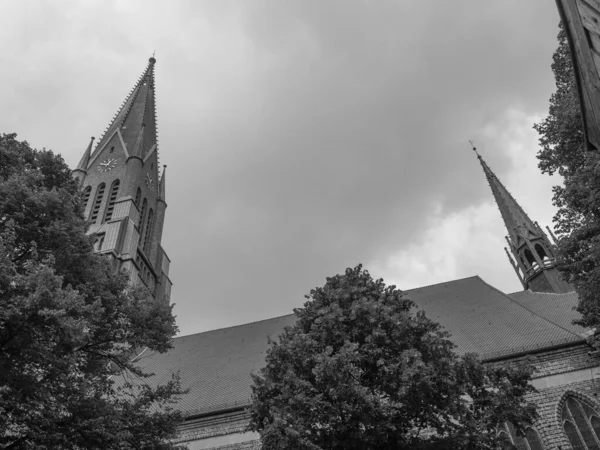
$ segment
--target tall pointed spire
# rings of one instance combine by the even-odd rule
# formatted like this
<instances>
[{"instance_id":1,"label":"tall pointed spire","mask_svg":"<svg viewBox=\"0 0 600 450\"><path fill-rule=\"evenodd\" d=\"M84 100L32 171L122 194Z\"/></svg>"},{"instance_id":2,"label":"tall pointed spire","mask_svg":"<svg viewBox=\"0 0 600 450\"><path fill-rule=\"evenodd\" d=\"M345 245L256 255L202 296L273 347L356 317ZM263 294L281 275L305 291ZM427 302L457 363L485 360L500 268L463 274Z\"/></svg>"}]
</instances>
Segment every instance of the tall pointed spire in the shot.
<instances>
[{"instance_id":1,"label":"tall pointed spire","mask_svg":"<svg viewBox=\"0 0 600 450\"><path fill-rule=\"evenodd\" d=\"M531 233L535 234L538 233L538 228L515 199L492 171L475 148L475 151L483 169L508 232L512 242L516 242L519 235L527 235Z\"/></svg>"},{"instance_id":2,"label":"tall pointed spire","mask_svg":"<svg viewBox=\"0 0 600 450\"><path fill-rule=\"evenodd\" d=\"M119 109L103 135L98 142L97 148L102 148L106 141L111 138L116 130L120 130L125 144L132 155L144 158L158 142L157 133L155 103L155 89L154 68L157 60L152 56L145 70Z\"/></svg>"},{"instance_id":3,"label":"tall pointed spire","mask_svg":"<svg viewBox=\"0 0 600 450\"><path fill-rule=\"evenodd\" d=\"M572 287L560 277L555 261L554 246L539 225L530 218L519 204L497 177L473 146L487 179L508 232L507 241L509 249L505 248L509 260L524 288L537 292L548 292L561 293L574 291Z\"/></svg>"},{"instance_id":4,"label":"tall pointed spire","mask_svg":"<svg viewBox=\"0 0 600 450\"><path fill-rule=\"evenodd\" d=\"M159 165L156 117L154 72L156 61L153 54L148 64L92 151L93 143L89 145L78 167L72 172L79 180L83 190L82 203L89 224L88 233L97 236L96 250L115 258L116 266L128 272L132 285L143 284L161 301L170 298L171 282L168 276L168 257L161 245L162 233L166 210L165 193L165 176L159 177Z\"/></svg>"}]
</instances>

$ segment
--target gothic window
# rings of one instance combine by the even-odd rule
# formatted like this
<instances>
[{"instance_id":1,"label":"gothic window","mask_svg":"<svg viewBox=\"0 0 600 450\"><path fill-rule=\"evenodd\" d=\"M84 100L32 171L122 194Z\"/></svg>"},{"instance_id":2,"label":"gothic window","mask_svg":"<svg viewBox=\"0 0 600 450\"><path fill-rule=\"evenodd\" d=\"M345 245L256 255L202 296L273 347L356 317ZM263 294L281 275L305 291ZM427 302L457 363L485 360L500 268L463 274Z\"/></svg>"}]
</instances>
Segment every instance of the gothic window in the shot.
<instances>
[{"instance_id":1,"label":"gothic window","mask_svg":"<svg viewBox=\"0 0 600 450\"><path fill-rule=\"evenodd\" d=\"M108 202L106 207L105 214L103 222L106 222L112 219L114 209L120 183L120 180L114 180L111 186Z\"/></svg>"},{"instance_id":2,"label":"gothic window","mask_svg":"<svg viewBox=\"0 0 600 450\"><path fill-rule=\"evenodd\" d=\"M84 213L86 209L91 195L92 186L87 186L84 190L82 199L83 207Z\"/></svg>"},{"instance_id":3,"label":"gothic window","mask_svg":"<svg viewBox=\"0 0 600 450\"><path fill-rule=\"evenodd\" d=\"M102 202L105 189L105 183L101 183L98 187L96 192L96 196L94 201L93 208L91 213L90 220L93 224L97 220L100 209Z\"/></svg>"},{"instance_id":4,"label":"gothic window","mask_svg":"<svg viewBox=\"0 0 600 450\"><path fill-rule=\"evenodd\" d=\"M543 246L538 243L538 244L535 245L535 249L541 260L545 263L550 259L547 254Z\"/></svg>"},{"instance_id":5,"label":"gothic window","mask_svg":"<svg viewBox=\"0 0 600 450\"><path fill-rule=\"evenodd\" d=\"M148 199L144 198L140 214L138 225L138 230L140 235L140 239L141 241L143 230L143 225L145 220L145 216L147 207L147 200Z\"/></svg>"},{"instance_id":6,"label":"gothic window","mask_svg":"<svg viewBox=\"0 0 600 450\"><path fill-rule=\"evenodd\" d=\"M524 253L525 257L529 263L534 269L538 267L539 266L533 254L530 249L525 249Z\"/></svg>"},{"instance_id":7,"label":"gothic window","mask_svg":"<svg viewBox=\"0 0 600 450\"><path fill-rule=\"evenodd\" d=\"M138 208L138 210L140 206L141 194L142 193L141 188L138 187L137 190L135 200L135 204Z\"/></svg>"},{"instance_id":8,"label":"gothic window","mask_svg":"<svg viewBox=\"0 0 600 450\"><path fill-rule=\"evenodd\" d=\"M540 437L536 430L530 427L528 427L525 432L525 438L524 438L529 446L530 450L543 450L543 445Z\"/></svg>"},{"instance_id":9,"label":"gothic window","mask_svg":"<svg viewBox=\"0 0 600 450\"><path fill-rule=\"evenodd\" d=\"M150 209L145 230L145 234L143 244L143 249L146 254L148 253L150 242L152 238L153 226L154 222L153 211L154 210Z\"/></svg>"},{"instance_id":10,"label":"gothic window","mask_svg":"<svg viewBox=\"0 0 600 450\"><path fill-rule=\"evenodd\" d=\"M510 422L507 422L500 426L498 435L501 437L506 437L505 444L505 448L509 449L526 450L543 450L544 448L539 435L533 428L529 427L525 430L525 436L517 436L516 430Z\"/></svg>"},{"instance_id":11,"label":"gothic window","mask_svg":"<svg viewBox=\"0 0 600 450\"><path fill-rule=\"evenodd\" d=\"M563 428L574 450L600 450L600 415L587 405L570 396L563 406L561 414L562 418Z\"/></svg>"}]
</instances>

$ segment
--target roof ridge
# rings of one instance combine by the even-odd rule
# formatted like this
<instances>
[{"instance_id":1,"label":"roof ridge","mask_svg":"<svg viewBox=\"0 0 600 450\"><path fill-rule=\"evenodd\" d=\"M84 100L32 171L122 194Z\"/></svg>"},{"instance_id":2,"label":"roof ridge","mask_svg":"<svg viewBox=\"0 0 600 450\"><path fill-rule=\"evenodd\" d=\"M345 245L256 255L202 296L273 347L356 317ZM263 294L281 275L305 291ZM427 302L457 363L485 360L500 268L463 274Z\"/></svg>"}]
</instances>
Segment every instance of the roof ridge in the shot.
<instances>
[{"instance_id":1,"label":"roof ridge","mask_svg":"<svg viewBox=\"0 0 600 450\"><path fill-rule=\"evenodd\" d=\"M462 281L473 278L477 278L481 279L478 275L474 275L468 277L460 278L448 281L440 282L427 285L421 286L414 288L405 290L401 290L407 293L415 290L427 288L440 285L443 284L447 284L459 281Z\"/></svg>"},{"instance_id":2,"label":"roof ridge","mask_svg":"<svg viewBox=\"0 0 600 450\"><path fill-rule=\"evenodd\" d=\"M526 293L536 295L548 295L559 296L576 293L576 291L575 290L563 293L547 292L534 292L529 289L526 290L518 291L511 293L505 294L509 296L522 293Z\"/></svg>"},{"instance_id":3,"label":"roof ridge","mask_svg":"<svg viewBox=\"0 0 600 450\"><path fill-rule=\"evenodd\" d=\"M253 322L249 322L236 325L223 327L204 331L175 337L174 339L178 339L183 338L209 333L220 331L227 329L237 328L264 322L276 319L280 319L284 317L295 315L294 313L290 313L292 314L287 314L269 318L255 321Z\"/></svg>"},{"instance_id":4,"label":"roof ridge","mask_svg":"<svg viewBox=\"0 0 600 450\"><path fill-rule=\"evenodd\" d=\"M536 313L519 302L513 299L507 294L506 294L501 291L480 278L482 282L508 299L512 302L534 315L545 321L554 325L570 334L574 336L581 337L572 331L567 329L560 325Z\"/></svg>"}]
</instances>

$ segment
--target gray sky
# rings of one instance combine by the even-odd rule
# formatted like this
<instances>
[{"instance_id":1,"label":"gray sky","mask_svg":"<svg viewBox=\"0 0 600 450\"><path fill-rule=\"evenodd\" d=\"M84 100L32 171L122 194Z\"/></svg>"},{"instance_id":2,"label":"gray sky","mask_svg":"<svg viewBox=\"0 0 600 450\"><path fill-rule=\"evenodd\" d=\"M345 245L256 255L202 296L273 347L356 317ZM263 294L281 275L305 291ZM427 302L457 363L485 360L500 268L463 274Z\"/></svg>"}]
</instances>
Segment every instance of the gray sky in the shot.
<instances>
[{"instance_id":1,"label":"gray sky","mask_svg":"<svg viewBox=\"0 0 600 450\"><path fill-rule=\"evenodd\" d=\"M552 223L551 186L560 180L539 174L535 157L539 145L532 124L545 116L554 86L550 65L559 27L555 4L546 0L365 1L335 0L93 1L22 1L0 2L0 132L14 132L34 146L54 149L74 167L92 135L99 137L155 51L160 163L168 164L167 213L163 244L171 259L172 296L182 335L287 314L304 303L303 295L329 277L361 262L373 275L405 289L476 275L508 293L521 287L503 251L505 230L481 169L467 141L473 138L484 158L533 219L544 225Z\"/></svg>"}]
</instances>

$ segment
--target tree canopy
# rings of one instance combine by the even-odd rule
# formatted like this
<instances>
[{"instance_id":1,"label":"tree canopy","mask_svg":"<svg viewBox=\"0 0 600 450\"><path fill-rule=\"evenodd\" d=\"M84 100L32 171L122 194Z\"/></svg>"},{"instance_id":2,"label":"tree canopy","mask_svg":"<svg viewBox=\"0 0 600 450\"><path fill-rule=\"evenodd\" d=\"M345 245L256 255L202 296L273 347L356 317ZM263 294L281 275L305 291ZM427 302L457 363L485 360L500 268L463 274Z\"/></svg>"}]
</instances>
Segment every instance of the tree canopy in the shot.
<instances>
[{"instance_id":1,"label":"tree canopy","mask_svg":"<svg viewBox=\"0 0 600 450\"><path fill-rule=\"evenodd\" d=\"M127 274L117 272L110 259L94 253L92 237L86 235L87 224L83 217L79 187L61 157L48 150L34 150L26 142L18 141L15 134L1 134L0 139L0 446L4 448L135 449L172 448L166 441L173 435L180 416L172 407L172 400L180 391L177 379L164 386L150 388L143 381L145 375L132 362L133 351L147 347L159 351L167 351L176 329L170 305L155 301L146 289L129 288Z\"/></svg>"},{"instance_id":2,"label":"tree canopy","mask_svg":"<svg viewBox=\"0 0 600 450\"><path fill-rule=\"evenodd\" d=\"M382 279L374 280L360 265L328 279L324 286L312 289L303 308L296 309L297 323L285 329L277 342L272 342L266 358L266 365L254 379L251 428L260 433L264 450L289 448L317 450L342 449L501 449L496 426L504 422L512 422L519 430L536 419L535 407L525 401L524 396L533 390L528 382L531 374L531 366L482 365L475 355L457 355L446 331L420 311L415 311L415 304L393 286L386 286Z\"/></svg>"},{"instance_id":3,"label":"tree canopy","mask_svg":"<svg viewBox=\"0 0 600 450\"><path fill-rule=\"evenodd\" d=\"M598 328L600 321L600 158L598 151L588 151L585 145L581 112L570 51L565 31L562 27L558 35L559 45L553 57L552 69L556 80L556 91L551 96L548 116L533 127L539 132L541 149L538 154L539 166L543 173L553 174L558 172L564 179L563 185L554 187L553 202L558 209L554 221L559 240L557 244L558 267L564 278L574 286L579 296L578 311L583 315L578 324L592 328ZM598 335L591 340L599 347Z\"/></svg>"}]
</instances>

